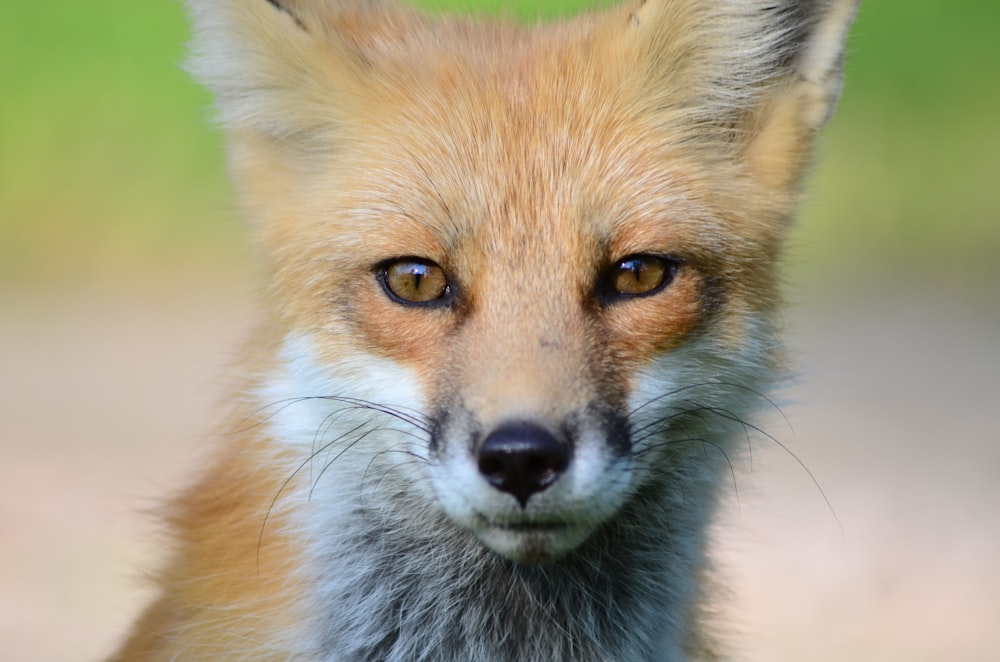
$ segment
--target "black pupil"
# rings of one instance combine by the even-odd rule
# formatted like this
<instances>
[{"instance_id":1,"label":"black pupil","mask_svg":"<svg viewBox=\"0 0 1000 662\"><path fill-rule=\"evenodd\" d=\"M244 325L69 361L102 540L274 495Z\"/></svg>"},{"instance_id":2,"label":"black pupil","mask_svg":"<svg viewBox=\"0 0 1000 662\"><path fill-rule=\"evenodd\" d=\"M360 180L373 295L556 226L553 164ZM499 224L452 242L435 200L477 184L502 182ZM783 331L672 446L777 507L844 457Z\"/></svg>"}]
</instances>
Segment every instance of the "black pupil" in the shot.
<instances>
[{"instance_id":1,"label":"black pupil","mask_svg":"<svg viewBox=\"0 0 1000 662\"><path fill-rule=\"evenodd\" d=\"M413 264L409 270L413 283L413 289L419 292L422 279L424 278L428 270L427 265Z\"/></svg>"}]
</instances>

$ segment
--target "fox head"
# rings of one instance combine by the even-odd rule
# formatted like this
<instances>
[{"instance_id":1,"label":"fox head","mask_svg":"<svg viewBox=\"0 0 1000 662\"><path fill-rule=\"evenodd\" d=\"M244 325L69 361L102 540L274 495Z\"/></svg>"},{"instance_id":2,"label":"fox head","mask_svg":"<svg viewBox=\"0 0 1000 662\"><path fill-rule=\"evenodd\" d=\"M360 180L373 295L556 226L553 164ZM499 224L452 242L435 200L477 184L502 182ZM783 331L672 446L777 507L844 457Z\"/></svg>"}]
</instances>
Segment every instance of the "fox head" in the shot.
<instances>
[{"instance_id":1,"label":"fox head","mask_svg":"<svg viewBox=\"0 0 1000 662\"><path fill-rule=\"evenodd\" d=\"M424 15L411 9L358 0L190 0L197 33L192 67L217 96L239 197L272 267L271 296L282 350L260 379L265 404L283 403L274 434L278 443L300 443L334 473L351 464L390 518L468 532L503 557L526 563L563 557L638 503L679 503L701 494L710 503L714 476L750 411L760 405L777 361L773 322L779 302L775 269L817 130L826 120L840 89L844 36L857 0L646 0L561 23L533 27ZM700 518L704 503L673 519Z\"/></svg>"}]
</instances>

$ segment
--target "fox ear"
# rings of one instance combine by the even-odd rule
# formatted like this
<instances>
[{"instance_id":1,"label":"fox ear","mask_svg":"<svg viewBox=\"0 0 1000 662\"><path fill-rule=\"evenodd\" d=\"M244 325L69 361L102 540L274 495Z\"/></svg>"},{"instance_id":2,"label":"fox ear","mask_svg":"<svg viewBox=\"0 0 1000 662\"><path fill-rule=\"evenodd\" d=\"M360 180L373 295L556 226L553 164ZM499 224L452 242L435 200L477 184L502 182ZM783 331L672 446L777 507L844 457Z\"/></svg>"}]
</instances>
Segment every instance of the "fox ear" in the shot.
<instances>
[{"instance_id":1,"label":"fox ear","mask_svg":"<svg viewBox=\"0 0 1000 662\"><path fill-rule=\"evenodd\" d=\"M745 153L747 165L758 180L771 188L787 188L796 184L809 160L816 133L829 119L841 92L846 34L855 14L859 0L812 1L802 3L801 22L798 27L797 46L790 54L784 81L780 81L755 109L749 119L748 135L752 136Z\"/></svg>"},{"instance_id":2,"label":"fox ear","mask_svg":"<svg viewBox=\"0 0 1000 662\"><path fill-rule=\"evenodd\" d=\"M644 34L637 40L647 73L652 77L658 106L683 115L691 129L717 144L720 138L739 149L753 177L769 187L781 189L795 185L808 161L815 135L829 117L840 93L846 34L861 0L749 0L726 2L719 0L643 0L637 9L629 14L630 29Z\"/></svg>"},{"instance_id":3,"label":"fox ear","mask_svg":"<svg viewBox=\"0 0 1000 662\"><path fill-rule=\"evenodd\" d=\"M394 20L402 10L390 11L373 0L188 0L188 7L195 26L188 69L215 94L223 125L232 131L302 150L328 147L342 123L348 120L371 77L371 65L378 59L380 51L397 42L393 31L405 22Z\"/></svg>"}]
</instances>

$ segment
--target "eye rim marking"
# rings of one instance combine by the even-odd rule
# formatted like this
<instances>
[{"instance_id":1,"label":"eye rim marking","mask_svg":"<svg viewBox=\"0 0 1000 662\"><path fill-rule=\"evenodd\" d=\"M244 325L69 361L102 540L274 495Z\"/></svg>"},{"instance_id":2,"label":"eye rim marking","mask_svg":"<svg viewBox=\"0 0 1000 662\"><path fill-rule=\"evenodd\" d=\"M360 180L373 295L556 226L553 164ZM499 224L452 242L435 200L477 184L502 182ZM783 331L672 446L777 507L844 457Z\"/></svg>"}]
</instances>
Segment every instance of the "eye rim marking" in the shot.
<instances>
[{"instance_id":1,"label":"eye rim marking","mask_svg":"<svg viewBox=\"0 0 1000 662\"><path fill-rule=\"evenodd\" d=\"M639 252L628 254L611 262L600 274L596 290L598 298L604 306L631 300L655 296L670 286L676 279L684 263L682 259L672 255L652 252ZM633 291L628 291L622 288L617 280L617 276L621 274L623 265L631 262L637 262L652 263L655 267L663 269L659 279L648 287L638 282L640 278L636 278L638 288Z\"/></svg>"},{"instance_id":2,"label":"eye rim marking","mask_svg":"<svg viewBox=\"0 0 1000 662\"><path fill-rule=\"evenodd\" d=\"M432 260L417 256L401 256L380 261L374 268L375 276L387 297L396 304L407 307L430 308L448 307L454 302L454 287L445 269ZM439 272L442 282L440 289L433 291L435 295L427 298L410 298L405 294L398 291L391 282L391 272L394 267L414 267L418 266ZM420 281L429 276L425 275L417 275L417 289Z\"/></svg>"}]
</instances>

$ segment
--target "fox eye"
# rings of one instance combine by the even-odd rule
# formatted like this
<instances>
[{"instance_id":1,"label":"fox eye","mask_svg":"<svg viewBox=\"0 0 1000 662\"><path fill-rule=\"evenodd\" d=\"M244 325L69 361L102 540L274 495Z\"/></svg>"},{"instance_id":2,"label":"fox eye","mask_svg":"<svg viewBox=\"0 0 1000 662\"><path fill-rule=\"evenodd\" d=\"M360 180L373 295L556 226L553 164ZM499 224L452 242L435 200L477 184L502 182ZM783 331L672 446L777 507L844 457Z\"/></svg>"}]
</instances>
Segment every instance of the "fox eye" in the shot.
<instances>
[{"instance_id":1,"label":"fox eye","mask_svg":"<svg viewBox=\"0 0 1000 662\"><path fill-rule=\"evenodd\" d=\"M617 261L607 269L600 285L600 294L607 299L639 297L655 294L671 283L679 266L678 260L663 256L651 254L637 254L625 257Z\"/></svg>"},{"instance_id":2,"label":"fox eye","mask_svg":"<svg viewBox=\"0 0 1000 662\"><path fill-rule=\"evenodd\" d=\"M376 275L383 288L390 298L399 303L406 305L435 305L443 302L450 296L451 287L443 269L433 262L419 258L408 257L383 262L377 269Z\"/></svg>"}]
</instances>

